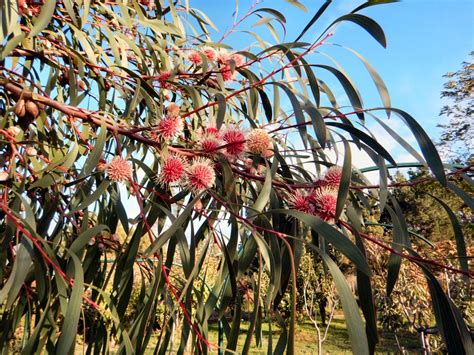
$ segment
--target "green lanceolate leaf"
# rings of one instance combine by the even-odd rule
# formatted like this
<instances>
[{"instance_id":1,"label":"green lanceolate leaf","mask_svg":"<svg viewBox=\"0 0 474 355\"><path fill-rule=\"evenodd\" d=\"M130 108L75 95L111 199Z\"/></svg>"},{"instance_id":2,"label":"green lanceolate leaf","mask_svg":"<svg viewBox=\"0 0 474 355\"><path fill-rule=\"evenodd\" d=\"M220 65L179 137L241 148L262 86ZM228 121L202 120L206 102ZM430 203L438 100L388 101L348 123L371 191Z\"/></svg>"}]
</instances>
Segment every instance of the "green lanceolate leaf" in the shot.
<instances>
[{"instance_id":1,"label":"green lanceolate leaf","mask_svg":"<svg viewBox=\"0 0 474 355\"><path fill-rule=\"evenodd\" d=\"M282 83L278 82L271 83L283 89L287 95L292 105L297 124L299 125L298 130L302 139L304 145L307 146L307 132L304 114L300 104L296 96L289 87Z\"/></svg>"},{"instance_id":2,"label":"green lanceolate leaf","mask_svg":"<svg viewBox=\"0 0 474 355\"><path fill-rule=\"evenodd\" d=\"M220 94L216 94L215 99L218 103L218 108L216 118L216 128L219 129L222 125L224 121L226 110L226 106L227 106L224 95Z\"/></svg>"},{"instance_id":3,"label":"green lanceolate leaf","mask_svg":"<svg viewBox=\"0 0 474 355\"><path fill-rule=\"evenodd\" d=\"M310 244L311 249L316 251L321 257L328 268L334 280L341 302L352 348L353 354L369 354L369 348L366 334L364 330L365 329L364 324L360 315L358 306L342 272L334 261L325 253L320 249Z\"/></svg>"},{"instance_id":4,"label":"green lanceolate leaf","mask_svg":"<svg viewBox=\"0 0 474 355\"><path fill-rule=\"evenodd\" d=\"M160 249L174 234L178 229L182 228L185 222L190 216L193 211L195 203L200 199L201 194L197 194L192 201L190 201L186 207L181 213L173 222L172 226L163 233L159 235L156 239L147 249L146 254L150 255L154 253Z\"/></svg>"},{"instance_id":5,"label":"green lanceolate leaf","mask_svg":"<svg viewBox=\"0 0 474 355\"><path fill-rule=\"evenodd\" d=\"M355 13L363 9L368 7L377 5L386 4L397 2L401 1L399 0L370 0L366 2L355 8L352 12L353 13Z\"/></svg>"},{"instance_id":6,"label":"green lanceolate leaf","mask_svg":"<svg viewBox=\"0 0 474 355\"><path fill-rule=\"evenodd\" d=\"M90 174L96 167L99 161L102 156L105 145L107 130L104 122L100 127L100 132L97 136L96 142L94 148L92 152L87 159L84 165L81 176L86 176Z\"/></svg>"},{"instance_id":7,"label":"green lanceolate leaf","mask_svg":"<svg viewBox=\"0 0 474 355\"><path fill-rule=\"evenodd\" d=\"M419 263L418 264L424 273L428 283L437 326L449 353L454 354L474 354L474 349L472 340L468 328L463 319L459 316L459 312L456 307L446 294L436 278L429 270L427 267ZM417 254L412 251L412 254Z\"/></svg>"},{"instance_id":8,"label":"green lanceolate leaf","mask_svg":"<svg viewBox=\"0 0 474 355\"><path fill-rule=\"evenodd\" d=\"M14 264L9 277L0 292L0 304L2 304L6 298L7 301L5 306L7 309L11 307L16 299L22 287L28 273L33 263L32 258L32 242L24 238L21 243L18 245L16 257Z\"/></svg>"},{"instance_id":9,"label":"green lanceolate leaf","mask_svg":"<svg viewBox=\"0 0 474 355\"><path fill-rule=\"evenodd\" d=\"M340 17L332 23L329 27L339 22L345 21L349 21L357 24L363 28L379 43L380 43L385 49L387 45L385 35L382 29L379 24L372 19L366 16L358 14L349 14Z\"/></svg>"},{"instance_id":10,"label":"green lanceolate leaf","mask_svg":"<svg viewBox=\"0 0 474 355\"><path fill-rule=\"evenodd\" d=\"M402 261L402 257L392 252L389 257L388 264L387 278L386 291L387 297L390 297L392 291L398 279ZM400 252L403 250L404 238L404 233L402 229L402 225L396 213L390 206L385 206L390 215L392 220L393 226L393 239L392 248L398 252Z\"/></svg>"},{"instance_id":11,"label":"green lanceolate leaf","mask_svg":"<svg viewBox=\"0 0 474 355\"><path fill-rule=\"evenodd\" d=\"M333 67L326 65L311 65L311 66L324 69L332 73L339 81L343 87L350 101L352 106L357 113L357 115L362 122L364 119L364 115L362 111L363 106L362 101L357 91L354 87L349 79L340 71Z\"/></svg>"},{"instance_id":12,"label":"green lanceolate leaf","mask_svg":"<svg viewBox=\"0 0 474 355\"><path fill-rule=\"evenodd\" d=\"M363 312L366 323L365 327L366 331L369 348L371 355L375 352L376 345L379 341L377 322L376 307L372 289L372 283L370 278L357 270L357 291L359 298L359 304ZM353 231L357 247L360 249L364 256L366 256L365 248L361 236L357 231Z\"/></svg>"},{"instance_id":13,"label":"green lanceolate leaf","mask_svg":"<svg viewBox=\"0 0 474 355\"><path fill-rule=\"evenodd\" d=\"M348 195L351 182L352 168L351 148L347 140L342 137L341 138L343 141L345 149L344 160L342 170L342 174L338 192L336 207L336 211L335 220L337 221L341 215L343 211Z\"/></svg>"},{"instance_id":14,"label":"green lanceolate leaf","mask_svg":"<svg viewBox=\"0 0 474 355\"><path fill-rule=\"evenodd\" d=\"M29 33L28 37L33 37L40 33L44 29L48 26L54 14L56 7L56 0L51 0L49 1L45 1L42 7L39 15L34 22L34 24Z\"/></svg>"},{"instance_id":15,"label":"green lanceolate leaf","mask_svg":"<svg viewBox=\"0 0 474 355\"><path fill-rule=\"evenodd\" d=\"M424 157L433 173L441 184L446 187L447 181L443 165L435 146L420 124L409 114L399 109L391 108L389 109L396 113L406 122L408 126L411 130L415 137L420 147ZM379 110L377 109L370 109L373 110Z\"/></svg>"},{"instance_id":16,"label":"green lanceolate leaf","mask_svg":"<svg viewBox=\"0 0 474 355\"><path fill-rule=\"evenodd\" d=\"M326 125L336 127L345 130L359 139L365 143L377 153L379 154L394 165L396 165L395 161L389 153L374 139L365 133L354 127L349 125L335 122L327 122Z\"/></svg>"},{"instance_id":17,"label":"green lanceolate leaf","mask_svg":"<svg viewBox=\"0 0 474 355\"><path fill-rule=\"evenodd\" d=\"M331 4L332 0L326 0L324 4L321 6L313 17L304 28L300 34L299 34L295 40L295 42L299 41L316 22L325 11L328 7Z\"/></svg>"},{"instance_id":18,"label":"green lanceolate leaf","mask_svg":"<svg viewBox=\"0 0 474 355\"><path fill-rule=\"evenodd\" d=\"M82 296L84 288L83 270L80 261L75 254L70 253L71 258L74 266L74 282L69 299L66 313L64 316L64 320L56 348L57 354L69 354L73 348L76 339L77 329L82 307Z\"/></svg>"},{"instance_id":19,"label":"green lanceolate leaf","mask_svg":"<svg viewBox=\"0 0 474 355\"><path fill-rule=\"evenodd\" d=\"M316 216L293 210L282 210L273 210L268 213L281 213L298 219L318 233L323 237L357 266L360 271L369 276L371 273L365 257L360 251L347 237L332 226Z\"/></svg>"}]
</instances>

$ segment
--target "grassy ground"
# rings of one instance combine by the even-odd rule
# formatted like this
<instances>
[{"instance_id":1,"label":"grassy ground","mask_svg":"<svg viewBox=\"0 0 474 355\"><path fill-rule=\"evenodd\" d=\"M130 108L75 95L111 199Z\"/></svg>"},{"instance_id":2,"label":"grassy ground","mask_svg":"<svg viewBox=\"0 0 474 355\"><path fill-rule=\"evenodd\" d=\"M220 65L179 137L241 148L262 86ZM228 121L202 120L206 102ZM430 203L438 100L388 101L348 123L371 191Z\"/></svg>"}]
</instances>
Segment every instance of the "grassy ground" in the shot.
<instances>
[{"instance_id":1,"label":"grassy ground","mask_svg":"<svg viewBox=\"0 0 474 355\"><path fill-rule=\"evenodd\" d=\"M345 323L342 317L336 317L332 322L325 341L322 346L323 350L323 354L351 354L351 349L350 344ZM295 337L295 354L317 354L318 349L316 328L309 322L299 322L297 326ZM400 351L393 333L388 333L380 332L380 340L376 350L377 353L390 354L400 353ZM397 335L401 347L411 353L417 353L420 349L420 344L416 335L408 333L402 333ZM268 342L268 325L264 324L262 327L262 336L263 342L262 346L257 346L255 336L253 336L250 354L266 354ZM237 352L240 353L243 347L249 324L248 322L242 322ZM218 344L218 331L217 324L211 324L208 339L211 344ZM274 330L273 339L273 347L278 340L279 333ZM151 354L154 347L153 339L148 348L147 354ZM180 345L179 344L179 338L174 340ZM210 353L218 353L215 350Z\"/></svg>"}]
</instances>

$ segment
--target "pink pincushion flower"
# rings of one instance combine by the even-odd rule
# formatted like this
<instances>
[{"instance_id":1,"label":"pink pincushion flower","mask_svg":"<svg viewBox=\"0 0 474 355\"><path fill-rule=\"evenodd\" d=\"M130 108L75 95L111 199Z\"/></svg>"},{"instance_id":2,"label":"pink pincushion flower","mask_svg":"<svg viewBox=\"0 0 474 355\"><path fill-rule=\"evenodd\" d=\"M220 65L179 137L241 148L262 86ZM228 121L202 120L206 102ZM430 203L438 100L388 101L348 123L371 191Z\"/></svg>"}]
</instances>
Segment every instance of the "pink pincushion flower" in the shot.
<instances>
[{"instance_id":1,"label":"pink pincushion flower","mask_svg":"<svg viewBox=\"0 0 474 355\"><path fill-rule=\"evenodd\" d=\"M171 102L167 108L167 112L168 116L173 117L178 117L180 112L180 108L176 103L172 102L172 104Z\"/></svg>"},{"instance_id":2,"label":"pink pincushion flower","mask_svg":"<svg viewBox=\"0 0 474 355\"><path fill-rule=\"evenodd\" d=\"M156 130L161 137L166 140L170 140L180 135L184 127L182 119L179 116L175 117L167 116L161 120L158 124Z\"/></svg>"},{"instance_id":3,"label":"pink pincushion flower","mask_svg":"<svg viewBox=\"0 0 474 355\"><path fill-rule=\"evenodd\" d=\"M215 49L211 47L204 47L202 50L203 53L206 58L210 60L216 60L217 56L217 53Z\"/></svg>"},{"instance_id":4,"label":"pink pincushion flower","mask_svg":"<svg viewBox=\"0 0 474 355\"><path fill-rule=\"evenodd\" d=\"M168 185L174 183L176 183L182 180L184 176L186 167L186 162L181 156L177 155L171 155L162 160L161 171L158 177L158 182L164 185Z\"/></svg>"},{"instance_id":5,"label":"pink pincushion flower","mask_svg":"<svg viewBox=\"0 0 474 355\"><path fill-rule=\"evenodd\" d=\"M219 131L215 126L213 123L206 128L206 133L215 137L219 137L220 136Z\"/></svg>"},{"instance_id":6,"label":"pink pincushion flower","mask_svg":"<svg viewBox=\"0 0 474 355\"><path fill-rule=\"evenodd\" d=\"M328 221L334 218L336 213L337 198L338 192L337 190L329 187L321 187L323 188L316 189L311 196L313 200L316 207L316 213L322 220Z\"/></svg>"},{"instance_id":7,"label":"pink pincushion flower","mask_svg":"<svg viewBox=\"0 0 474 355\"><path fill-rule=\"evenodd\" d=\"M267 148L262 154L262 157L268 159L274 156L273 146L271 142L270 143Z\"/></svg>"},{"instance_id":8,"label":"pink pincushion flower","mask_svg":"<svg viewBox=\"0 0 474 355\"><path fill-rule=\"evenodd\" d=\"M234 61L235 65L235 66L239 67L243 65L245 62L245 57L242 55L237 53L233 53L230 57L230 59Z\"/></svg>"},{"instance_id":9,"label":"pink pincushion flower","mask_svg":"<svg viewBox=\"0 0 474 355\"><path fill-rule=\"evenodd\" d=\"M306 191L297 190L293 193L289 195L288 200L289 205L292 209L303 212L309 214L315 214L315 209L314 202L312 196Z\"/></svg>"},{"instance_id":10,"label":"pink pincushion flower","mask_svg":"<svg viewBox=\"0 0 474 355\"><path fill-rule=\"evenodd\" d=\"M209 134L209 133L203 136L202 136L199 142L199 146L202 151L206 154L210 155L214 155L219 153L219 147L223 146L225 143L214 134Z\"/></svg>"},{"instance_id":11,"label":"pink pincushion flower","mask_svg":"<svg viewBox=\"0 0 474 355\"><path fill-rule=\"evenodd\" d=\"M229 52L225 49L219 49L219 50L217 53L217 61L221 64L227 64L230 58L230 56Z\"/></svg>"},{"instance_id":12,"label":"pink pincushion flower","mask_svg":"<svg viewBox=\"0 0 474 355\"><path fill-rule=\"evenodd\" d=\"M229 64L225 64L221 69L221 74L224 81L229 81L234 79L235 77L236 72L232 70L230 65Z\"/></svg>"},{"instance_id":13,"label":"pink pincushion flower","mask_svg":"<svg viewBox=\"0 0 474 355\"><path fill-rule=\"evenodd\" d=\"M187 170L186 184L189 189L194 192L199 192L206 189L210 188L214 185L215 181L215 173L212 161L206 158L199 157L201 158L195 158L192 163Z\"/></svg>"},{"instance_id":14,"label":"pink pincushion flower","mask_svg":"<svg viewBox=\"0 0 474 355\"><path fill-rule=\"evenodd\" d=\"M169 70L165 70L167 71L160 71L157 77L158 80L161 81L165 81L169 80L171 76L171 71Z\"/></svg>"},{"instance_id":15,"label":"pink pincushion flower","mask_svg":"<svg viewBox=\"0 0 474 355\"><path fill-rule=\"evenodd\" d=\"M222 133L222 138L224 141L226 146L225 151L226 155L232 158L237 158L245 151L246 147L246 138L244 132L240 129L236 127L229 127Z\"/></svg>"},{"instance_id":16,"label":"pink pincushion flower","mask_svg":"<svg viewBox=\"0 0 474 355\"><path fill-rule=\"evenodd\" d=\"M268 149L271 144L271 140L268 132L263 129L253 129L249 134L247 138L247 148L250 153L263 155Z\"/></svg>"},{"instance_id":17,"label":"pink pincushion flower","mask_svg":"<svg viewBox=\"0 0 474 355\"><path fill-rule=\"evenodd\" d=\"M331 188L338 189L339 187L342 176L342 168L338 166L333 166L327 170L324 177L323 182L324 185Z\"/></svg>"},{"instance_id":18,"label":"pink pincushion flower","mask_svg":"<svg viewBox=\"0 0 474 355\"><path fill-rule=\"evenodd\" d=\"M125 181L131 178L133 172L131 164L120 156L116 156L107 166L106 171L109 178L110 179L115 182L120 182Z\"/></svg>"},{"instance_id":19,"label":"pink pincushion flower","mask_svg":"<svg viewBox=\"0 0 474 355\"><path fill-rule=\"evenodd\" d=\"M191 51L188 56L188 60L194 64L196 65L200 65L202 62L202 58L199 52L197 51Z\"/></svg>"}]
</instances>

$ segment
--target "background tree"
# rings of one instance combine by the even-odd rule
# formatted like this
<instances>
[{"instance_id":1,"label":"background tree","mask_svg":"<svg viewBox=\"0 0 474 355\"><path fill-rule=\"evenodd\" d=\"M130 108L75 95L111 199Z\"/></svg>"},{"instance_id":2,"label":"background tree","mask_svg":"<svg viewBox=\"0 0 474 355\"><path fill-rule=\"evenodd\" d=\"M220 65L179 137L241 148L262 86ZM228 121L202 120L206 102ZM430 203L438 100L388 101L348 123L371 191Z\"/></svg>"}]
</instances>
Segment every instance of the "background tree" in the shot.
<instances>
[{"instance_id":1,"label":"background tree","mask_svg":"<svg viewBox=\"0 0 474 355\"><path fill-rule=\"evenodd\" d=\"M349 22L366 30L384 48L387 43L382 28L372 19L360 13L367 7L392 1L369 1L331 23L315 40L303 41L316 33L316 22L332 3L327 0L295 39L284 39L286 18L279 10L254 5L219 39L211 39L212 20L188 1L5 1L0 2L0 136L1 234L0 349L14 348L26 354L43 351L61 354L72 353L80 339L87 353L144 353L153 337L155 353L180 352L207 353L211 348L236 352L239 337L244 337L243 353L248 353L254 340L261 345L262 323L269 324L268 353L294 353L297 312L297 275L305 246L318 255L338 292L354 354L374 353L378 341L372 270L367 252L372 243L387 252L386 296L395 288L402 260L409 260L426 278L437 325L448 351L455 353L472 352L472 340L462 316L435 276L439 270L463 275L466 288L472 274L468 269L465 240L452 213L450 220L455 229L456 261L452 266L424 257L411 241L405 217L394 192L404 184L389 183L387 171L397 163L366 125L375 121L432 173L427 178L458 194L471 207L472 199L462 189L454 188L450 181L469 171L470 167L444 167L427 133L408 113L392 107L385 84L363 57L352 51L369 72L379 92L384 107L364 108L360 92L342 66L324 61L319 51L334 48L328 41L340 23ZM364 211L389 212L392 228L385 241L364 232ZM240 25L252 21L271 34L267 42L258 32L244 32L252 42L245 48L234 49L224 42ZM380 183L374 187L352 163L352 149L367 151L380 175ZM401 119L413 133L421 152L410 146L385 123L388 119ZM209 342L209 321L220 321L223 339L217 345ZM348 264L356 273L359 303L348 285L343 272ZM350 105L342 105L333 93L332 85L341 85ZM248 330L241 335L242 312L250 313ZM289 314L283 314L280 306L289 295ZM289 4L305 10L301 2L290 0Z\"/></svg>"},{"instance_id":2,"label":"background tree","mask_svg":"<svg viewBox=\"0 0 474 355\"><path fill-rule=\"evenodd\" d=\"M442 130L439 146L442 153L449 159L463 163L469 160L473 153L474 149L474 135L473 131L474 109L474 52L470 52L470 60L461 64L461 69L455 72L450 72L444 75L447 80L441 93L441 97L447 99L448 103L441 110L440 115L448 117L449 123L437 125L443 129Z\"/></svg>"}]
</instances>

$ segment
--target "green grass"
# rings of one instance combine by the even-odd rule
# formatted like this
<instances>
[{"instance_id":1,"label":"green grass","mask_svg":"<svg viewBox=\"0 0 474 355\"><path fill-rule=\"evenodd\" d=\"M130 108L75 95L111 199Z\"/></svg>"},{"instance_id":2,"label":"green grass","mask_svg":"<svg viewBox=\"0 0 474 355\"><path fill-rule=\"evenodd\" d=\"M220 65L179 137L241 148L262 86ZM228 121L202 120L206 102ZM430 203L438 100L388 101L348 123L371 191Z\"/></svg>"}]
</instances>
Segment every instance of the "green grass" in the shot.
<instances>
[{"instance_id":1,"label":"green grass","mask_svg":"<svg viewBox=\"0 0 474 355\"><path fill-rule=\"evenodd\" d=\"M346 326L342 316L337 315L333 320L328 331L327 337L323 345L323 354L352 354ZM295 354L317 354L318 349L317 340L317 332L311 322L307 321L297 323L295 338ZM389 354L400 353L398 346L393 333L379 331L380 338L376 350L377 353ZM406 332L398 333L398 339L401 347L410 352L418 352L420 349L420 344L416 335ZM262 339L262 344L257 346L255 333L252 339L250 354L267 354L268 338L268 324L263 324L261 337ZM249 322L242 322L240 329L240 334L238 343L237 352L241 353L249 326ZM208 341L212 344L218 345L218 328L217 323L209 325ZM273 348L278 340L280 333L279 329L273 326ZM147 354L152 354L155 345L152 339L148 347L149 351ZM175 347L179 346L180 341L179 336L180 332L176 332ZM217 349L213 349L210 353L217 353ZM224 344L227 343L224 336ZM321 329L322 334L325 329Z\"/></svg>"}]
</instances>

